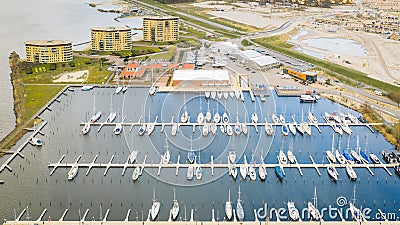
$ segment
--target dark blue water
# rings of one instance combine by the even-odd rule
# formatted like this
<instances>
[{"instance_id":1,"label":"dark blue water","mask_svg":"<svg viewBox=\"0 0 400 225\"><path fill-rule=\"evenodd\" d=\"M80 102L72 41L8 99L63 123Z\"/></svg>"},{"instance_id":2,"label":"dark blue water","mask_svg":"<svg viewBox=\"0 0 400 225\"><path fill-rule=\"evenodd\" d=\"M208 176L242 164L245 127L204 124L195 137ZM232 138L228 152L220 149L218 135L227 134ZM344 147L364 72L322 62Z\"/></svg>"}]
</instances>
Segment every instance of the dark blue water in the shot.
<instances>
[{"instance_id":1,"label":"dark blue water","mask_svg":"<svg viewBox=\"0 0 400 225\"><path fill-rule=\"evenodd\" d=\"M227 173L227 169L215 169L212 177L210 169L204 168L203 180L186 181L186 169L180 169L177 177L174 168L161 170L161 176L157 176L158 168L148 168L136 183L131 180L132 169L127 169L125 175L121 177L122 169L110 169L104 177L104 169L95 168L85 177L86 168L80 168L78 175L72 182L67 180L68 169L59 167L51 177L48 162L57 162L62 155L66 155L63 162L72 163L82 154L81 162L91 162L97 154L97 162L106 163L115 155L113 162L125 162L132 148L139 151L138 159L141 163L147 154L147 163L160 163L160 156L165 152L166 138L171 154L171 161L176 162L179 154L181 163L185 163L188 150L192 148L200 157L198 162L209 163L214 156L214 163L226 163L228 149L235 149L241 164L245 155L249 163L252 159L259 164L261 155L266 163L277 163L276 156L280 148L288 149L289 145L293 142L294 153L300 163L310 163L310 154L317 163L326 163L325 151L331 149L332 128L321 127L322 134L312 127L312 136L290 136L283 139L279 127L274 137L266 137L263 127L258 127L258 134L253 127L249 126L249 134L229 137L218 130L218 135L201 136L201 128L196 127L194 134L191 126L181 126L176 136L171 136L171 127L166 126L163 133L158 126L151 135L138 136L136 125L129 133L129 127L124 127L122 135L117 136L112 133L113 127L103 127L99 133L94 125L88 135L83 136L78 122L87 120L93 113L94 109L103 111L102 122L106 118L111 109L118 111L117 122L126 116L125 122L137 122L142 115L142 121L154 121L157 115L159 121L170 122L173 115L175 123L179 121L181 112L186 107L191 117L191 121L195 121L201 106L204 113L209 109L222 115L224 111L228 112L232 122L250 120L250 116L255 110L261 119L267 117L270 122L271 113L284 114L288 121L293 114L298 122L302 120L302 111L306 122L306 114L310 108L311 104L300 104L297 98L278 97L273 92L266 102L251 103L249 94L245 94L245 103L235 99L208 100L198 94L182 93L159 93L155 96L147 97L148 90L143 88L130 89L123 95L113 95L115 90L102 88L86 92L77 89L60 97L60 103L51 104L52 111L47 111L41 116L49 122L43 130L44 134L43 140L45 144L40 148L28 146L24 149L25 159L17 158L11 165L13 172L3 171L0 176L6 183L0 187L0 219L14 219L14 209L19 212L28 205L31 219L37 219L43 209L49 209L44 218L50 217L58 220L65 208L70 209L65 219L79 220L79 209L82 215L86 209L90 209L87 219L100 219L100 204L104 215L106 209L111 209L109 220L123 220L128 209L132 209L130 220L142 219L142 212L145 219L151 206L154 187L157 197L162 203L158 220L167 220L173 197L173 187L181 206L180 217L184 218L184 207L187 207L187 218L191 217L189 209L195 209L195 220L211 220L211 209L215 208L215 217L224 220L224 203L228 197L228 189L231 189L231 199L236 207L237 193L240 185L246 220L254 220L253 208L263 208L266 202L269 211L273 208L286 208L286 201L293 200L300 212L313 197L316 187L318 200L318 208L339 208L345 212L348 206L338 207L337 202L339 196L345 197L349 202L353 197L353 191L356 184L356 203L358 207L371 209L368 215L374 218L378 208L386 212L398 212L400 196L398 185L399 178L395 175L389 176L383 169L372 169L376 176L372 176L366 169L355 169L359 178L355 182L348 179L345 169L339 169L339 182L332 182L325 170L320 168L321 176L313 169L303 169L303 177L296 168L285 170L286 176L282 182L278 181L272 167L267 169L268 176L265 181L233 180ZM350 149L355 147L358 134L362 150L368 138L368 151L380 156L380 151L394 148L379 133L371 133L366 127L353 127L353 134L350 138ZM323 98L312 109L320 121L324 112L341 111L347 113L348 109ZM347 135L341 138L341 149L347 148ZM330 219L327 211L324 220ZM335 147L339 140L335 135ZM264 211L260 211L260 216L264 216ZM331 219L339 220L338 216Z\"/></svg>"}]
</instances>

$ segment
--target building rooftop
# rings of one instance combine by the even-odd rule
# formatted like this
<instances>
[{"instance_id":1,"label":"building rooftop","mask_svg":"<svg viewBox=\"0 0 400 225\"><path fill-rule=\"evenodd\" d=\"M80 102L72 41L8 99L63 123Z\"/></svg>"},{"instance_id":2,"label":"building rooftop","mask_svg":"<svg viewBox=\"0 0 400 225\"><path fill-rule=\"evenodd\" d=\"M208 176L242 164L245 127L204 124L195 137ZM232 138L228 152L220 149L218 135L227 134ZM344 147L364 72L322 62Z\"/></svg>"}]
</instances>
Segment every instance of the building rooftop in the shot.
<instances>
[{"instance_id":1,"label":"building rooftop","mask_svg":"<svg viewBox=\"0 0 400 225\"><path fill-rule=\"evenodd\" d=\"M94 27L90 29L93 31L103 31L107 32L122 31L131 31L131 29L126 27Z\"/></svg>"},{"instance_id":2,"label":"building rooftop","mask_svg":"<svg viewBox=\"0 0 400 225\"><path fill-rule=\"evenodd\" d=\"M57 45L63 45L72 44L72 42L67 40L32 40L30 41L26 41L25 44L28 45L46 45L50 46Z\"/></svg>"},{"instance_id":3,"label":"building rooftop","mask_svg":"<svg viewBox=\"0 0 400 225\"><path fill-rule=\"evenodd\" d=\"M169 16L144 16L143 19L147 19L158 20L164 20L175 19L179 19L179 17Z\"/></svg>"},{"instance_id":4,"label":"building rooftop","mask_svg":"<svg viewBox=\"0 0 400 225\"><path fill-rule=\"evenodd\" d=\"M173 76L173 80L202 80L219 81L228 80L229 82L229 75L227 70L175 70Z\"/></svg>"}]
</instances>

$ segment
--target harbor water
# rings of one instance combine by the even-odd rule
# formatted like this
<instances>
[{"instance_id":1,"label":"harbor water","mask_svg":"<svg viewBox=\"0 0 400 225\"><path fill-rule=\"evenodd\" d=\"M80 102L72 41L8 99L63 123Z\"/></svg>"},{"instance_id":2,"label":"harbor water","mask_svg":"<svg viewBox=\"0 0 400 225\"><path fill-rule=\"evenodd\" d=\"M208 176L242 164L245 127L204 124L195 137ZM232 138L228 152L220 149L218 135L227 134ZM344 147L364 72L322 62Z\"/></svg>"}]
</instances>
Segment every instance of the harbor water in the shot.
<instances>
[{"instance_id":1,"label":"harbor water","mask_svg":"<svg viewBox=\"0 0 400 225\"><path fill-rule=\"evenodd\" d=\"M298 98L288 97L278 97L273 93L263 102L252 102L249 94L245 93L245 102L232 98L207 101L203 93L159 93L149 97L147 88L129 88L125 94L115 95L115 88L97 88L86 92L77 87L74 92L68 91L49 107L52 111L47 110L40 116L49 123L42 129L44 136L40 136L45 144L41 148L29 145L23 150L24 158L17 157L10 165L13 171L4 170L0 176L6 183L1 186L0 199L0 218L10 220L14 219L14 208L17 213L28 206L31 219L36 219L44 209L48 209L44 217L58 220L66 208L70 209L64 220L78 220L86 209L90 209L86 220L99 220L107 209L111 209L108 220L123 220L128 209L132 209L129 220L146 219L148 211L151 207L154 188L156 197L161 203L160 213L156 220L167 220L173 197L173 188L181 207L179 218L183 219L190 216L190 209L194 209L194 220L211 220L211 209L215 208L215 220L224 220L224 203L228 198L228 189L235 208L238 197L238 190L240 185L242 203L245 211L245 220L254 220L253 208L258 210L260 219L266 215L264 208L286 208L289 200L294 201L300 212L312 199L316 187L319 209L326 208L324 220L340 220L338 216L330 218L328 209L336 208L346 210L350 201L354 198L352 190L356 190L356 204L359 208L371 210L369 219L374 220L377 210L398 213L400 194L398 187L399 178L395 174L391 176L382 169L373 169L374 177L365 168L355 169L358 176L357 181L350 181L344 169L338 169L340 179L333 183L325 169L320 168L321 176L313 169L302 169L303 177L296 168L286 168L284 181L278 180L272 167L268 169L266 181L257 181L242 180L239 175L236 181L228 174L228 170L215 168L213 177L209 168L203 168L203 180L186 180L186 168L180 168L177 177L174 168L163 168L158 176L158 168L146 168L137 181L132 181L133 168L128 168L122 177L122 168L112 168L104 175L104 168L93 168L86 177L87 168L81 168L73 181L66 180L69 168L59 167L50 177L48 163L55 163L64 155L63 163L72 163L81 155L80 162L90 163L98 154L96 162L106 164L114 156L113 163L125 163L132 149L139 151L137 162L141 163L147 154L146 163L159 163L167 142L172 164L176 162L180 154L180 163L185 163L188 149L195 149L199 163L210 163L212 155L215 163L227 163L227 154L230 149L236 150L238 163L243 163L245 155L248 162L260 163L261 155L266 163L277 163L277 153L282 147L286 153L291 144L299 163L311 163L310 156L318 163L327 163L325 151L330 150L333 131L330 127L321 127L321 134L313 126L311 135L283 137L278 126L273 137L266 136L263 127L259 126L257 134L253 126L249 126L249 134L234 135L229 137L218 129L217 135L202 136L200 127L181 126L176 136L171 136L171 126L165 126L162 133L160 125L149 135L138 136L138 127L125 126L121 135L113 135L113 126L105 126L97 133L97 126L93 126L87 135L82 135L80 122L89 120L94 111L100 110L103 114L100 121L104 121L111 109L117 112L116 123L125 118L125 122L149 121L168 122L179 122L181 113L186 109L194 123L201 108L204 114L208 109L212 112L229 113L231 122L250 122L250 115L256 111L261 121L265 116L271 123L271 113L283 114L288 122L293 115L298 122L307 120L306 115L312 104L300 104ZM394 148L378 132L372 133L367 127L352 127L353 133L350 137L344 135L340 140L342 149L347 149L348 137L350 148L355 148L357 134L362 150L368 142L367 151L380 157L380 151ZM326 99L320 99L311 109L321 122L324 112L338 111L356 113ZM337 147L339 138L335 135L335 147ZM6 157L0 158L0 163L5 162Z\"/></svg>"}]
</instances>

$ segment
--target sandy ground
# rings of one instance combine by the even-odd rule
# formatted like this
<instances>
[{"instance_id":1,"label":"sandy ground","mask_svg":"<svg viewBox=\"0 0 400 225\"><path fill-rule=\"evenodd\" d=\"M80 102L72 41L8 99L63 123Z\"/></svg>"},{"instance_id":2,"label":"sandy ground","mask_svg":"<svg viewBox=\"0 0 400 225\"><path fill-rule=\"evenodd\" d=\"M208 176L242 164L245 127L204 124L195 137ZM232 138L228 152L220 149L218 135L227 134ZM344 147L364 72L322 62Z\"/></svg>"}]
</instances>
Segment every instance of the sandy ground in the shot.
<instances>
[{"instance_id":1,"label":"sandy ground","mask_svg":"<svg viewBox=\"0 0 400 225\"><path fill-rule=\"evenodd\" d=\"M303 49L325 54L328 60L341 65L367 73L370 77L389 83L394 84L395 80L400 81L400 76L399 72L400 68L400 48L400 43L390 40L385 39L378 35L361 32L354 32L338 28L337 32L327 32L328 27L321 27L303 26L303 29L308 33L300 36L295 40L291 40L292 43ZM342 38L355 40L363 45L366 50L366 56L353 56L340 54L341 58L335 57L335 52L331 52L321 49L310 47L300 41L312 38ZM349 60L351 64L344 63L343 59Z\"/></svg>"},{"instance_id":2,"label":"sandy ground","mask_svg":"<svg viewBox=\"0 0 400 225\"><path fill-rule=\"evenodd\" d=\"M89 75L89 71L87 70L81 70L83 71L69 72L61 74L53 78L58 78L52 82L55 82L53 83L71 82L82 82L86 80Z\"/></svg>"}]
</instances>

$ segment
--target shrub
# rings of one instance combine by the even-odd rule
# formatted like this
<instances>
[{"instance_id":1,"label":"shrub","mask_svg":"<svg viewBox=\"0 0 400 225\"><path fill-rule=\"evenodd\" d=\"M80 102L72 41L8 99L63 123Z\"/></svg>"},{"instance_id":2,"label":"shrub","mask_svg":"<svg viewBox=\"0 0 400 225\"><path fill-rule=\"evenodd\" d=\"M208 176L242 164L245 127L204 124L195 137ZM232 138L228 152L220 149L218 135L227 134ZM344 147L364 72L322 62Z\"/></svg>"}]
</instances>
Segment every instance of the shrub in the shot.
<instances>
[{"instance_id":1,"label":"shrub","mask_svg":"<svg viewBox=\"0 0 400 225\"><path fill-rule=\"evenodd\" d=\"M26 68L25 71L26 74L32 74L33 73L32 68Z\"/></svg>"},{"instance_id":2,"label":"shrub","mask_svg":"<svg viewBox=\"0 0 400 225\"><path fill-rule=\"evenodd\" d=\"M57 65L55 64L50 64L50 70L56 70Z\"/></svg>"},{"instance_id":3,"label":"shrub","mask_svg":"<svg viewBox=\"0 0 400 225\"><path fill-rule=\"evenodd\" d=\"M86 66L87 65L91 64L91 61L85 61Z\"/></svg>"},{"instance_id":4,"label":"shrub","mask_svg":"<svg viewBox=\"0 0 400 225\"><path fill-rule=\"evenodd\" d=\"M71 67L75 67L75 63L71 61L72 62L70 62L67 64Z\"/></svg>"}]
</instances>

